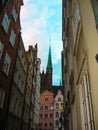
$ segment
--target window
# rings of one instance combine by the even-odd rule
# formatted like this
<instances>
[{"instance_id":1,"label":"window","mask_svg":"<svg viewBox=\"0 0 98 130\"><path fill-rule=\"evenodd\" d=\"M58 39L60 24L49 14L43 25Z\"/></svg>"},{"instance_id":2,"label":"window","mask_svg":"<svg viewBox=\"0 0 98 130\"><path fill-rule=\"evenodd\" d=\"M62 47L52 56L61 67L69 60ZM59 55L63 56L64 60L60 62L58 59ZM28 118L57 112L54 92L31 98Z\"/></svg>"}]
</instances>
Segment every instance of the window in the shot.
<instances>
[{"instance_id":1,"label":"window","mask_svg":"<svg viewBox=\"0 0 98 130\"><path fill-rule=\"evenodd\" d=\"M0 60L2 55L2 54L4 46L0 41Z\"/></svg>"},{"instance_id":2,"label":"window","mask_svg":"<svg viewBox=\"0 0 98 130\"><path fill-rule=\"evenodd\" d=\"M92 102L90 89L89 78L88 72L86 71L84 75L79 88L80 88L79 91L80 95L80 99L81 113L82 125L82 129L84 130L89 129L94 130L95 129L94 126L94 119L93 115Z\"/></svg>"},{"instance_id":3,"label":"window","mask_svg":"<svg viewBox=\"0 0 98 130\"><path fill-rule=\"evenodd\" d=\"M43 114L40 114L40 118L44 117L43 116Z\"/></svg>"},{"instance_id":4,"label":"window","mask_svg":"<svg viewBox=\"0 0 98 130\"><path fill-rule=\"evenodd\" d=\"M40 110L43 110L43 106L40 106Z\"/></svg>"},{"instance_id":5,"label":"window","mask_svg":"<svg viewBox=\"0 0 98 130\"><path fill-rule=\"evenodd\" d=\"M74 1L73 6L73 24L74 38L74 43L76 40L76 36L79 29L79 24L81 19L80 15L80 11L78 3L79 2L75 3Z\"/></svg>"},{"instance_id":6,"label":"window","mask_svg":"<svg viewBox=\"0 0 98 130\"><path fill-rule=\"evenodd\" d=\"M58 98L58 102L62 101L61 100L61 98Z\"/></svg>"},{"instance_id":7,"label":"window","mask_svg":"<svg viewBox=\"0 0 98 130\"><path fill-rule=\"evenodd\" d=\"M48 102L48 98L45 98L45 102Z\"/></svg>"},{"instance_id":8,"label":"window","mask_svg":"<svg viewBox=\"0 0 98 130\"><path fill-rule=\"evenodd\" d=\"M50 110L53 110L53 106L50 106Z\"/></svg>"},{"instance_id":9,"label":"window","mask_svg":"<svg viewBox=\"0 0 98 130\"><path fill-rule=\"evenodd\" d=\"M8 16L7 12L6 12L3 18L2 22L2 26L5 32L7 33L10 21L9 17Z\"/></svg>"},{"instance_id":10,"label":"window","mask_svg":"<svg viewBox=\"0 0 98 130\"><path fill-rule=\"evenodd\" d=\"M56 112L55 117L58 118L59 118L59 114L60 113Z\"/></svg>"},{"instance_id":11,"label":"window","mask_svg":"<svg viewBox=\"0 0 98 130\"><path fill-rule=\"evenodd\" d=\"M53 114L50 114L50 118L53 118Z\"/></svg>"},{"instance_id":12,"label":"window","mask_svg":"<svg viewBox=\"0 0 98 130\"><path fill-rule=\"evenodd\" d=\"M45 110L48 110L48 106L45 106Z\"/></svg>"},{"instance_id":13,"label":"window","mask_svg":"<svg viewBox=\"0 0 98 130\"><path fill-rule=\"evenodd\" d=\"M98 0L91 0L92 6L94 13L96 25L97 30L98 32Z\"/></svg>"},{"instance_id":14,"label":"window","mask_svg":"<svg viewBox=\"0 0 98 130\"><path fill-rule=\"evenodd\" d=\"M13 47L14 45L15 37L16 35L14 30L12 29L10 36L9 42L10 42Z\"/></svg>"},{"instance_id":15,"label":"window","mask_svg":"<svg viewBox=\"0 0 98 130\"><path fill-rule=\"evenodd\" d=\"M59 104L57 102L56 104L56 109L60 108L59 107Z\"/></svg>"},{"instance_id":16,"label":"window","mask_svg":"<svg viewBox=\"0 0 98 130\"><path fill-rule=\"evenodd\" d=\"M52 127L54 125L51 123L49 123L50 127Z\"/></svg>"},{"instance_id":17,"label":"window","mask_svg":"<svg viewBox=\"0 0 98 130\"><path fill-rule=\"evenodd\" d=\"M42 127L42 123L39 123L39 126Z\"/></svg>"},{"instance_id":18,"label":"window","mask_svg":"<svg viewBox=\"0 0 98 130\"><path fill-rule=\"evenodd\" d=\"M43 125L46 127L49 125L46 123Z\"/></svg>"},{"instance_id":19,"label":"window","mask_svg":"<svg viewBox=\"0 0 98 130\"><path fill-rule=\"evenodd\" d=\"M4 88L0 86L0 108L3 108L3 105L5 93L5 89Z\"/></svg>"},{"instance_id":20,"label":"window","mask_svg":"<svg viewBox=\"0 0 98 130\"><path fill-rule=\"evenodd\" d=\"M3 66L3 71L7 76L8 74L10 65L11 59L11 58L7 52L6 53Z\"/></svg>"},{"instance_id":21,"label":"window","mask_svg":"<svg viewBox=\"0 0 98 130\"><path fill-rule=\"evenodd\" d=\"M17 15L16 8L14 7L13 6L12 15L16 23Z\"/></svg>"},{"instance_id":22,"label":"window","mask_svg":"<svg viewBox=\"0 0 98 130\"><path fill-rule=\"evenodd\" d=\"M64 105L62 102L60 105L63 109Z\"/></svg>"},{"instance_id":23,"label":"window","mask_svg":"<svg viewBox=\"0 0 98 130\"><path fill-rule=\"evenodd\" d=\"M45 114L44 117L47 118L48 118L48 114Z\"/></svg>"}]
</instances>

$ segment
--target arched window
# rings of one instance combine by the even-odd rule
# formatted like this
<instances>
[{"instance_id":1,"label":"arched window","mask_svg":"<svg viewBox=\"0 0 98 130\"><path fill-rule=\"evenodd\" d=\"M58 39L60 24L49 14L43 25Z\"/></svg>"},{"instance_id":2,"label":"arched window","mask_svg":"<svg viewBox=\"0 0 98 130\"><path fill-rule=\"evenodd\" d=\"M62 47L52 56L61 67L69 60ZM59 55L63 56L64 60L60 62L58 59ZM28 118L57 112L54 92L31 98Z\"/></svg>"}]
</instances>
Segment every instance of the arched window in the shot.
<instances>
[{"instance_id":1,"label":"arched window","mask_svg":"<svg viewBox=\"0 0 98 130\"><path fill-rule=\"evenodd\" d=\"M59 118L59 114L60 113L56 112L55 117L58 118Z\"/></svg>"},{"instance_id":2,"label":"arched window","mask_svg":"<svg viewBox=\"0 0 98 130\"><path fill-rule=\"evenodd\" d=\"M63 108L64 106L63 102L62 104L61 102L60 107Z\"/></svg>"},{"instance_id":3,"label":"arched window","mask_svg":"<svg viewBox=\"0 0 98 130\"><path fill-rule=\"evenodd\" d=\"M59 107L59 104L57 102L56 104L56 109L60 108Z\"/></svg>"},{"instance_id":4,"label":"arched window","mask_svg":"<svg viewBox=\"0 0 98 130\"><path fill-rule=\"evenodd\" d=\"M63 112L61 112L60 115L60 117L63 117Z\"/></svg>"}]
</instances>

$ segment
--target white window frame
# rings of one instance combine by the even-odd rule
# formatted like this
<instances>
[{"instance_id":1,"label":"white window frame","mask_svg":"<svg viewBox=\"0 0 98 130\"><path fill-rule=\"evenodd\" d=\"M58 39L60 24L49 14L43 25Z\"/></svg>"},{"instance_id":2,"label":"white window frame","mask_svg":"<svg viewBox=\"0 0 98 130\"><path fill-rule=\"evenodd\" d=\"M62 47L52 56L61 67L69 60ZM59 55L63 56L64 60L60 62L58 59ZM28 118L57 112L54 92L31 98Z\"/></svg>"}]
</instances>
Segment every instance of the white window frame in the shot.
<instances>
[{"instance_id":1,"label":"white window frame","mask_svg":"<svg viewBox=\"0 0 98 130\"><path fill-rule=\"evenodd\" d=\"M4 15L3 19L1 24L5 32L7 33L9 27L10 21L7 11Z\"/></svg>"},{"instance_id":2,"label":"white window frame","mask_svg":"<svg viewBox=\"0 0 98 130\"><path fill-rule=\"evenodd\" d=\"M11 32L10 36L9 41L12 46L13 47L14 47L15 39L16 35L14 29L12 29Z\"/></svg>"},{"instance_id":3,"label":"white window frame","mask_svg":"<svg viewBox=\"0 0 98 130\"><path fill-rule=\"evenodd\" d=\"M8 76L10 66L11 60L11 59L10 55L6 52L4 61L3 65L3 69L2 69L4 73Z\"/></svg>"},{"instance_id":4,"label":"white window frame","mask_svg":"<svg viewBox=\"0 0 98 130\"><path fill-rule=\"evenodd\" d=\"M12 15L15 22L16 22L18 14L17 13L15 6L14 6L12 10Z\"/></svg>"}]
</instances>

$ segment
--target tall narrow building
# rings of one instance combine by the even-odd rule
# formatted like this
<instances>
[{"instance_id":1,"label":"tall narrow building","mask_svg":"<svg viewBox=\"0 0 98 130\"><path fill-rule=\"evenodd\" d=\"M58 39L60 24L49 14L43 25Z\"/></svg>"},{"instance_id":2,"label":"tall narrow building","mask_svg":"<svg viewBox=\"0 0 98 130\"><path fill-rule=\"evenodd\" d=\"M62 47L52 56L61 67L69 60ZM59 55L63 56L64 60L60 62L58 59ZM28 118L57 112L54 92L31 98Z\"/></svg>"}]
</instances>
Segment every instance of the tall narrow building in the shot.
<instances>
[{"instance_id":1,"label":"tall narrow building","mask_svg":"<svg viewBox=\"0 0 98 130\"><path fill-rule=\"evenodd\" d=\"M5 130L6 123L7 121L8 113L9 101L10 97L10 93L12 89L12 81L14 73L16 59L17 51L20 39L21 26L20 25L20 13L21 5L23 5L23 1L21 0L4 0L0 0L0 128L1 130Z\"/></svg>"},{"instance_id":2,"label":"tall narrow building","mask_svg":"<svg viewBox=\"0 0 98 130\"><path fill-rule=\"evenodd\" d=\"M98 1L96 0L63 0L62 3L62 12L62 31L63 49L64 49L62 53L63 59L63 76L64 90L64 95L65 121L64 125L66 130L98 130L98 82L97 84L98 78Z\"/></svg>"}]
</instances>

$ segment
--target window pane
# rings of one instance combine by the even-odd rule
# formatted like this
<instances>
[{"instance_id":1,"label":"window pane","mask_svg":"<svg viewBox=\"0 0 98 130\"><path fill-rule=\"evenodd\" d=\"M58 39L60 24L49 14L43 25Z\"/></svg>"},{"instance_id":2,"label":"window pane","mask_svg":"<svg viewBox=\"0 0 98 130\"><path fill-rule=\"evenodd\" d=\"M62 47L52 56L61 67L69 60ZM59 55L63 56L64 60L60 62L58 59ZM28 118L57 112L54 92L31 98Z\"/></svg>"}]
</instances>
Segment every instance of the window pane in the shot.
<instances>
[{"instance_id":1,"label":"window pane","mask_svg":"<svg viewBox=\"0 0 98 130\"><path fill-rule=\"evenodd\" d=\"M13 7L12 14L13 17L16 22L17 17L17 13L15 7Z\"/></svg>"},{"instance_id":2,"label":"window pane","mask_svg":"<svg viewBox=\"0 0 98 130\"><path fill-rule=\"evenodd\" d=\"M45 118L48 118L48 114L45 114Z\"/></svg>"},{"instance_id":3,"label":"window pane","mask_svg":"<svg viewBox=\"0 0 98 130\"><path fill-rule=\"evenodd\" d=\"M48 98L45 98L45 102L48 102Z\"/></svg>"},{"instance_id":4,"label":"window pane","mask_svg":"<svg viewBox=\"0 0 98 130\"><path fill-rule=\"evenodd\" d=\"M9 40L12 46L14 46L15 36L15 31L12 29L10 36L10 39Z\"/></svg>"},{"instance_id":5,"label":"window pane","mask_svg":"<svg viewBox=\"0 0 98 130\"><path fill-rule=\"evenodd\" d=\"M9 69L10 66L11 58L8 53L6 53L3 66L3 72L8 75Z\"/></svg>"},{"instance_id":6,"label":"window pane","mask_svg":"<svg viewBox=\"0 0 98 130\"><path fill-rule=\"evenodd\" d=\"M45 106L45 110L48 110L48 106Z\"/></svg>"},{"instance_id":7,"label":"window pane","mask_svg":"<svg viewBox=\"0 0 98 130\"><path fill-rule=\"evenodd\" d=\"M7 13L5 13L5 14L2 21L2 26L5 32L7 33L10 21L10 20Z\"/></svg>"}]
</instances>

